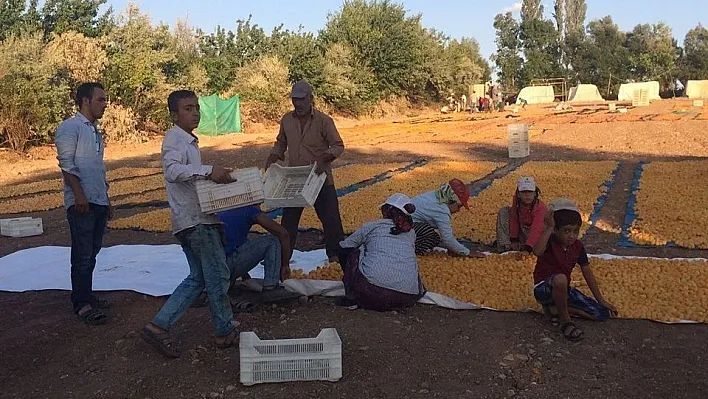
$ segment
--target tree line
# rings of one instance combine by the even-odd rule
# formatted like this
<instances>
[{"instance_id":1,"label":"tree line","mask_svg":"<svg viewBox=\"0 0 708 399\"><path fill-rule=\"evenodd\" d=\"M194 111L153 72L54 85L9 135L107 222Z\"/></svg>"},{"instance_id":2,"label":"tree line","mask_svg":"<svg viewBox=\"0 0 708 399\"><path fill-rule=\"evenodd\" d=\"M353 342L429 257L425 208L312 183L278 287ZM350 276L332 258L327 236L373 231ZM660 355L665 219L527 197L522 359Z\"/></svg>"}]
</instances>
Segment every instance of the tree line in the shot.
<instances>
[{"instance_id":1,"label":"tree line","mask_svg":"<svg viewBox=\"0 0 708 399\"><path fill-rule=\"evenodd\" d=\"M315 34L302 29L288 30L279 25L268 32L248 19L237 20L235 31L218 26L212 33L191 26L185 21L179 21L171 27L163 23L156 25L133 3L116 15L112 9L100 11L106 0L48 0L40 7L37 0L0 0L0 144L22 151L32 144L49 142L55 125L73 113L72 92L80 82L97 80L104 83L110 102L101 125L109 141L138 141L144 138L143 132L164 129L169 122L165 103L168 93L177 88L191 89L202 95L241 96L242 119L252 122L275 121L289 108L288 93L292 82L305 78L315 87L318 106L332 112L357 116L372 112L382 102L401 99L416 103L441 100L451 94L467 92L467 85L490 79L491 69L480 53L478 43L472 38L451 39L439 31L422 27L421 16L408 14L402 5L388 0L346 0L337 12L328 15L325 27Z\"/></svg>"},{"instance_id":2,"label":"tree line","mask_svg":"<svg viewBox=\"0 0 708 399\"><path fill-rule=\"evenodd\" d=\"M708 79L708 31L700 24L688 32L681 48L674 38L670 27L664 23L644 24L636 25L631 31L625 32L608 16L585 23L587 8L586 0L555 0L552 19L545 17L545 10L540 0L523 0L519 20L510 13L498 14L495 18L497 52L492 56L501 84L512 90L517 90L531 83L533 79L550 78L565 78L572 85L578 82L596 84L605 98L616 97L620 83L658 80L664 90L671 88L677 78L685 84L688 79Z\"/></svg>"}]
</instances>

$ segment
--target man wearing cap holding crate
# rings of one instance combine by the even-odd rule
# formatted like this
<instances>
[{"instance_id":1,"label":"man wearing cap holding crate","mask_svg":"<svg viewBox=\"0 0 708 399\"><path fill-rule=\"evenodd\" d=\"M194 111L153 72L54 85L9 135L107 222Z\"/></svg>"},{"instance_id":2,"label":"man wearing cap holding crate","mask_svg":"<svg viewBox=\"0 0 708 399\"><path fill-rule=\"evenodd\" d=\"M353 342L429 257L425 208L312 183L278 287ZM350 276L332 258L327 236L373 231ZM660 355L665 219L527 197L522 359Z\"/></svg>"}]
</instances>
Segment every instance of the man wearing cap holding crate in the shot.
<instances>
[{"instance_id":1,"label":"man wearing cap holding crate","mask_svg":"<svg viewBox=\"0 0 708 399\"><path fill-rule=\"evenodd\" d=\"M284 160L286 150L288 154L288 166L302 166L317 163L316 173L327 173L327 178L313 206L323 226L327 255L331 261L336 261L340 242L344 236L336 191L330 164L344 152L344 145L332 118L314 108L313 88L306 81L302 80L294 84L291 94L294 111L288 113L282 118L275 144L266 162L265 169L278 160ZM288 231L293 248L296 241L299 222L304 208L284 208L281 225Z\"/></svg>"}]
</instances>

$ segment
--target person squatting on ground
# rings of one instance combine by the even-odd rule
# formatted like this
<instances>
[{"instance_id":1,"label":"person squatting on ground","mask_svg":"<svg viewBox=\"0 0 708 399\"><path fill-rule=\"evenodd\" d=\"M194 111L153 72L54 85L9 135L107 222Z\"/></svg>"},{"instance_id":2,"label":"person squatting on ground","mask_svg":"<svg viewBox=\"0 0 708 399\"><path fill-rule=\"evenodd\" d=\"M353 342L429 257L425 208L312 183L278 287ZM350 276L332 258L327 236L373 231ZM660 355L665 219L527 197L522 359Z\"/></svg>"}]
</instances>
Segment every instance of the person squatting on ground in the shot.
<instances>
[{"instance_id":1,"label":"person squatting on ground","mask_svg":"<svg viewBox=\"0 0 708 399\"><path fill-rule=\"evenodd\" d=\"M544 225L544 218L548 209L540 199L540 190L536 185L534 177L520 177L517 183L517 188L513 197L511 206L505 206L500 209L497 216L496 241L496 246L499 252L514 251L525 251L530 253L541 235Z\"/></svg>"},{"instance_id":2,"label":"person squatting on ground","mask_svg":"<svg viewBox=\"0 0 708 399\"><path fill-rule=\"evenodd\" d=\"M284 160L286 150L288 154L288 166L299 166L310 165L316 162L316 173L327 173L327 178L314 204L315 211L322 224L328 258L332 262L337 260L338 244L344 236L336 190L332 173L331 163L344 152L344 144L331 117L314 108L313 88L306 81L302 80L293 85L291 95L294 111L283 116L280 123L280 129L271 153L266 162L265 169L278 160ZM290 234L291 248L295 247L299 223L304 208L284 208L281 223Z\"/></svg>"},{"instance_id":3,"label":"person squatting on ground","mask_svg":"<svg viewBox=\"0 0 708 399\"><path fill-rule=\"evenodd\" d=\"M415 251L415 233L412 227L413 222L411 216L416 210L408 196L398 193L389 197L381 207L382 219L366 223L359 229L340 243L341 248L340 255L344 272L343 282L346 296L337 300L337 305L380 311L398 310L412 306L426 293L419 274Z\"/></svg>"},{"instance_id":4,"label":"person squatting on ground","mask_svg":"<svg viewBox=\"0 0 708 399\"><path fill-rule=\"evenodd\" d=\"M100 300L93 294L92 287L93 274L96 264L96 257L101 249L108 220L112 218L104 158L104 141L96 126L96 121L103 116L107 103L103 85L94 82L81 84L77 89L75 97L78 113L73 117L62 122L57 128L55 138L58 159L64 182L64 200L71 239L71 281L72 287L71 300L74 311L83 322L89 325L97 325L106 323L107 316L104 310L110 307L105 300Z\"/></svg>"},{"instance_id":5,"label":"person squatting on ground","mask_svg":"<svg viewBox=\"0 0 708 399\"><path fill-rule=\"evenodd\" d=\"M478 252L473 252L459 242L454 236L451 222L452 215L460 211L463 206L468 209L469 192L465 184L458 179L453 179L442 185L438 190L426 192L415 197L411 201L415 207L416 212L412 214L413 226L416 235L415 246L415 254L422 255L430 252L439 245L448 250L451 255L477 257L485 256Z\"/></svg>"},{"instance_id":6,"label":"person squatting on ground","mask_svg":"<svg viewBox=\"0 0 708 399\"><path fill-rule=\"evenodd\" d=\"M200 113L197 95L193 91L182 90L171 93L168 98L168 109L175 125L166 133L162 146L162 165L170 208L173 233L179 241L188 261L190 273L179 285L151 321L142 329L142 338L168 357L178 357L179 353L168 332L201 293L206 290L217 347L227 348L238 344L238 337L227 292L230 284L230 275L222 240L220 221L215 215L207 215L201 211L195 185L195 178L206 178L220 184L233 182L229 170L222 167L202 165L197 136L192 133L199 123Z\"/></svg>"},{"instance_id":7,"label":"person squatting on ground","mask_svg":"<svg viewBox=\"0 0 708 399\"><path fill-rule=\"evenodd\" d=\"M533 250L537 260L533 275L534 281L534 296L537 302L542 305L544 312L551 317L554 324L560 319L560 330L564 337L571 341L581 341L584 333L569 319L572 315L595 321L604 321L617 314L617 309L602 296L590 266L588 256L582 243L578 238L582 220L578 208L568 199L561 198L550 202L544 221L544 229ZM580 290L570 287L572 271L576 264L580 266L584 278L595 299L584 295Z\"/></svg>"},{"instance_id":8,"label":"person squatting on ground","mask_svg":"<svg viewBox=\"0 0 708 399\"><path fill-rule=\"evenodd\" d=\"M248 290L259 290L261 294L260 301L265 302L279 301L296 297L279 285L279 281L289 278L291 271L289 265L292 250L288 233L282 226L270 218L266 213L262 212L260 205L253 205L220 212L216 215L223 224L224 234L224 248L230 275L230 291L239 278L245 281L250 279L249 272L263 262L264 266L264 277L262 286L256 283L250 284ZM232 303L232 310L240 312L252 312L257 310L257 304L244 300ZM255 224L259 225L270 233L251 240L248 239L250 229ZM205 307L208 303L208 296L205 292L201 294L195 301L192 307Z\"/></svg>"},{"instance_id":9,"label":"person squatting on ground","mask_svg":"<svg viewBox=\"0 0 708 399\"><path fill-rule=\"evenodd\" d=\"M227 261L231 276L231 286L238 278L249 279L248 273L263 261L264 267L264 276L261 300L266 302L292 298L293 294L287 291L279 285L280 281L288 279L291 273L289 262L292 252L290 238L287 230L262 211L260 205L251 206L224 211L218 214L219 219L224 223L226 240L225 249ZM255 224L259 225L269 233L249 241L248 235L251 228Z\"/></svg>"}]
</instances>

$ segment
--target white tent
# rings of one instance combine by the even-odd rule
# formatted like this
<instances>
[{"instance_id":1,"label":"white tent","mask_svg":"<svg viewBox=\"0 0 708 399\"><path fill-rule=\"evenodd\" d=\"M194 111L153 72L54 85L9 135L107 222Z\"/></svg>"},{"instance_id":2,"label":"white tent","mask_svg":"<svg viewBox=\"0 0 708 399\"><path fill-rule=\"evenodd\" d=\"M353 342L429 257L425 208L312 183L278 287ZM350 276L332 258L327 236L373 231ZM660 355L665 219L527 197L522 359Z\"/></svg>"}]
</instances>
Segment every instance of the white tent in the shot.
<instances>
[{"instance_id":1,"label":"white tent","mask_svg":"<svg viewBox=\"0 0 708 399\"><path fill-rule=\"evenodd\" d=\"M693 99L708 98L708 80L688 80L686 87L686 94L689 99Z\"/></svg>"},{"instance_id":2,"label":"white tent","mask_svg":"<svg viewBox=\"0 0 708 399\"><path fill-rule=\"evenodd\" d=\"M648 95L648 100L655 100L660 99L659 93L660 87L658 81L648 81L650 82L630 83L626 83L621 85L619 90L618 97L618 101L632 101L632 97L635 90L646 90Z\"/></svg>"},{"instance_id":3,"label":"white tent","mask_svg":"<svg viewBox=\"0 0 708 399\"><path fill-rule=\"evenodd\" d=\"M590 84L579 84L579 85L570 89L568 101L571 102L600 102L604 100L600 94L598 89L596 85Z\"/></svg>"},{"instance_id":4,"label":"white tent","mask_svg":"<svg viewBox=\"0 0 708 399\"><path fill-rule=\"evenodd\" d=\"M552 86L527 86L522 89L518 94L516 104L522 104L524 99L528 104L542 104L553 103L555 98L554 91Z\"/></svg>"}]
</instances>

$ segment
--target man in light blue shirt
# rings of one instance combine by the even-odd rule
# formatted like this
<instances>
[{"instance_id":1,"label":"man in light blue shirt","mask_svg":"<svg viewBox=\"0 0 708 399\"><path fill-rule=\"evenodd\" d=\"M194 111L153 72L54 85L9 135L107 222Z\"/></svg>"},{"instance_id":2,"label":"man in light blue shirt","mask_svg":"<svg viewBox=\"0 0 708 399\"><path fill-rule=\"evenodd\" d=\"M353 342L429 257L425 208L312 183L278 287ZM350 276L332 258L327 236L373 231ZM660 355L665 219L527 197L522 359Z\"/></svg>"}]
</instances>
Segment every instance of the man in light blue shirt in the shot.
<instances>
[{"instance_id":1,"label":"man in light blue shirt","mask_svg":"<svg viewBox=\"0 0 708 399\"><path fill-rule=\"evenodd\" d=\"M107 307L107 303L96 298L92 291L92 277L96 262L96 257L102 246L103 236L107 222L111 215L110 205L104 160L104 145L102 136L95 127L96 121L102 117L107 104L103 85L94 82L81 84L77 89L75 99L79 112L73 117L61 123L56 130L55 141L59 163L64 180L64 198L71 238L71 275L72 289L71 300L75 312L86 324L93 325L104 324L107 318L103 310Z\"/></svg>"}]
</instances>

